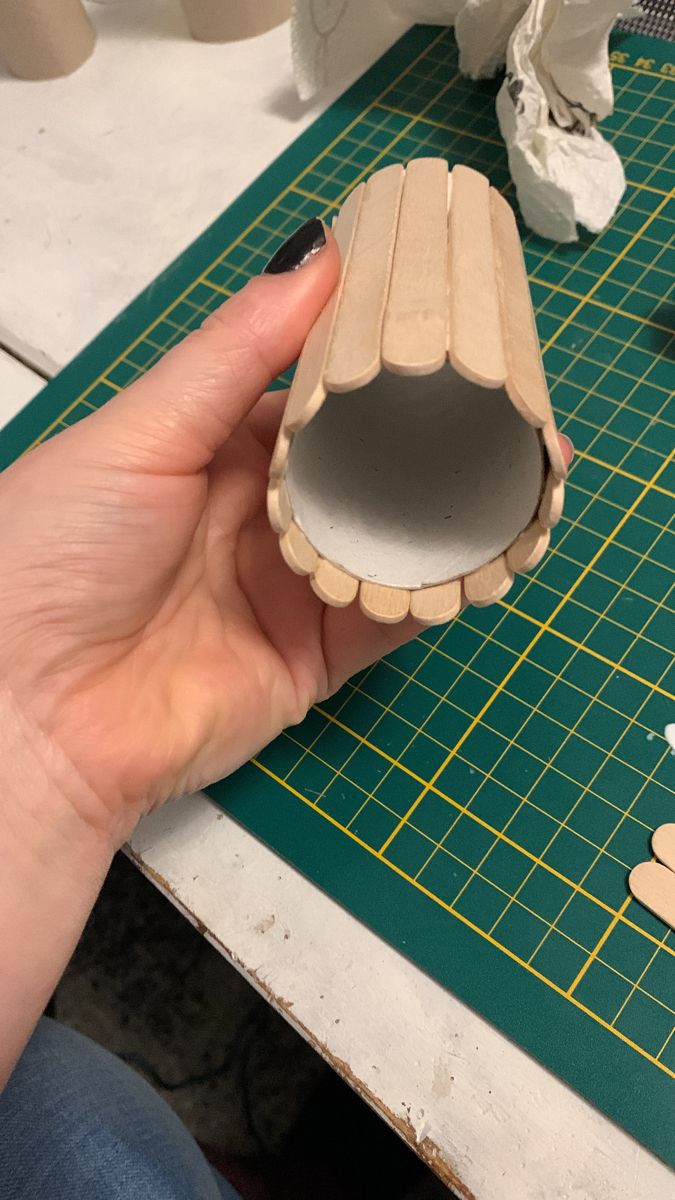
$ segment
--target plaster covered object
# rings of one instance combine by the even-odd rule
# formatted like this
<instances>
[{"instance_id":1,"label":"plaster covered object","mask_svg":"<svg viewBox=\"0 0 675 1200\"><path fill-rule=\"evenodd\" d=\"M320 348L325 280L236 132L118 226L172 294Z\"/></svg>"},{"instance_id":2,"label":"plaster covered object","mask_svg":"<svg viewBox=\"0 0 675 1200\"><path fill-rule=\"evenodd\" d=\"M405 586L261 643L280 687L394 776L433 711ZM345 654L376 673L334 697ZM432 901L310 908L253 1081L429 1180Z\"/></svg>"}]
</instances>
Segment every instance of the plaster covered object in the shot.
<instances>
[{"instance_id":1,"label":"plaster covered object","mask_svg":"<svg viewBox=\"0 0 675 1200\"><path fill-rule=\"evenodd\" d=\"M473 79L489 78L506 65L506 77L498 95L497 113L522 214L527 224L541 236L560 241L576 240L579 224L596 233L608 224L626 187L623 168L618 156L596 127L613 110L613 93L608 51L609 34L618 16L629 16L637 9L634 0L357 0L294 0L292 26L293 66L299 94L304 98L363 69L414 21L454 26L461 72ZM441 50L434 51L434 70L438 61ZM455 69L448 60L448 81Z\"/></svg>"},{"instance_id":2,"label":"plaster covered object","mask_svg":"<svg viewBox=\"0 0 675 1200\"><path fill-rule=\"evenodd\" d=\"M478 171L430 158L384 168L351 192L333 226L343 259L340 283L307 339L297 367L271 465L267 510L289 568L307 576L322 601L341 607L358 600L364 612L375 620L395 622L410 613L422 624L442 623L456 614L463 599L480 606L504 597L517 572L530 570L541 560L562 507L566 469L560 450L545 379L518 232L511 207Z\"/></svg>"}]
</instances>

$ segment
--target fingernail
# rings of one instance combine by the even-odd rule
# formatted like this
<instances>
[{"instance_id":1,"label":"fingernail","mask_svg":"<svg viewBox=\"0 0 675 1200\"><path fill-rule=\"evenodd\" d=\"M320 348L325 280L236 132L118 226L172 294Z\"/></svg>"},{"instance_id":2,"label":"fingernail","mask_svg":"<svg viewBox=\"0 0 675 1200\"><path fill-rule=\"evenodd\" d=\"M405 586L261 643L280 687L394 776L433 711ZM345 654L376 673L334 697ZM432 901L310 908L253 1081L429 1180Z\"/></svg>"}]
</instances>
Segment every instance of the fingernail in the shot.
<instances>
[{"instance_id":1,"label":"fingernail","mask_svg":"<svg viewBox=\"0 0 675 1200\"><path fill-rule=\"evenodd\" d=\"M573 461L575 452L574 446L572 441L566 434L560 434L561 439L566 443L567 447L567 451L568 465Z\"/></svg>"},{"instance_id":2,"label":"fingernail","mask_svg":"<svg viewBox=\"0 0 675 1200\"><path fill-rule=\"evenodd\" d=\"M301 267L324 247L326 243L326 233L322 222L317 218L311 218L301 226L282 244L269 261L264 269L263 273L278 274L295 270Z\"/></svg>"}]
</instances>

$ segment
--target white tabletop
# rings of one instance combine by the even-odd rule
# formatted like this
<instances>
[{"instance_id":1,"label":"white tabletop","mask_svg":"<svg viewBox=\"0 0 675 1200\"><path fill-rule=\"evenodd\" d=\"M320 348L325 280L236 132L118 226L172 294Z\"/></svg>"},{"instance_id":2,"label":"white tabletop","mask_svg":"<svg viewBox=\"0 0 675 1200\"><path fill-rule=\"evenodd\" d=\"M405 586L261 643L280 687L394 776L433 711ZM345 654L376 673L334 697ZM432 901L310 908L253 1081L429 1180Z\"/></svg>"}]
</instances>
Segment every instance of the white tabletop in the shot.
<instances>
[{"instance_id":1,"label":"white tabletop","mask_svg":"<svg viewBox=\"0 0 675 1200\"><path fill-rule=\"evenodd\" d=\"M481 1200L660 1200L673 1195L673 1174L636 1142L199 795L174 804L142 822L129 849L138 864L205 935L462 1196ZM100 35L93 59L70 79L30 85L0 75L0 174L3 180L0 219L0 343L46 375L64 364L236 196L317 114L294 99L286 29L236 47L198 45L188 40L177 5L159 0L123 0L90 7ZM44 381L9 354L0 352L0 424L26 403Z\"/></svg>"}]
</instances>

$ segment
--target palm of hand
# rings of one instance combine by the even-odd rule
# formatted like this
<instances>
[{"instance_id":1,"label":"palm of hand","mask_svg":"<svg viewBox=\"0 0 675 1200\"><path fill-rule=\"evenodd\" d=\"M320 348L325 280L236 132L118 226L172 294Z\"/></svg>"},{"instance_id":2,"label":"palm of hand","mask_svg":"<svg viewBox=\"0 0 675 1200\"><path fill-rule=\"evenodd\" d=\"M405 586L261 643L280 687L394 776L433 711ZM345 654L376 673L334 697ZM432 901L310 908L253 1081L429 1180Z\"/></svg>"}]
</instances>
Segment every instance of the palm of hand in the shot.
<instances>
[{"instance_id":1,"label":"palm of hand","mask_svg":"<svg viewBox=\"0 0 675 1200\"><path fill-rule=\"evenodd\" d=\"M411 635L411 626L381 627L366 620L354 605L345 610L327 609L284 564L264 510L270 451L283 399L278 394L264 397L204 470L186 474L177 471L159 473L135 461L100 464L92 455L84 425L76 427L15 466L3 479L7 500L16 514L5 556L5 583L0 594L0 634L6 675L18 699L109 808L125 803L134 819L141 808L202 785L234 769L289 724L302 719L311 704L340 685L349 675Z\"/></svg>"}]
</instances>

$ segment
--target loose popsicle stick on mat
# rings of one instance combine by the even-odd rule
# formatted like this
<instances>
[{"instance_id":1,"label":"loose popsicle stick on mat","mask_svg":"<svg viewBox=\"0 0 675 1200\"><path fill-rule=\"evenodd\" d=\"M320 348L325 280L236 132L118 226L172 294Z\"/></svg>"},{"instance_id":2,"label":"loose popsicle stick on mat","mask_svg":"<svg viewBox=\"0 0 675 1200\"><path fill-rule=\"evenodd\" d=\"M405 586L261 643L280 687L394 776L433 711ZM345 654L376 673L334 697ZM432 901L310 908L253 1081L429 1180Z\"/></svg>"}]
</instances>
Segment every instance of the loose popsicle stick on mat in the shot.
<instances>
[{"instance_id":1,"label":"loose popsicle stick on mat","mask_svg":"<svg viewBox=\"0 0 675 1200\"><path fill-rule=\"evenodd\" d=\"M652 836L652 849L654 854L659 861L671 871L675 873L675 823L668 823L657 828Z\"/></svg>"},{"instance_id":2,"label":"loose popsicle stick on mat","mask_svg":"<svg viewBox=\"0 0 675 1200\"><path fill-rule=\"evenodd\" d=\"M602 127L626 164L627 192L611 228L574 246L547 245L520 226L554 410L579 451L566 482L570 511L559 520L545 565L532 576L518 576L505 603L485 609L466 608L447 627L424 629L416 640L361 674L237 772L208 790L215 801L401 952L667 1161L675 1165L673 991L674 934L626 896L626 864L644 858L651 829L672 819L672 757L660 734L675 708L668 614L672 561L665 527L672 515L673 476L665 417L672 380L672 344L664 309L664 250L675 214L666 160L674 137L673 46L623 34L612 67L618 106ZM367 76L333 106L203 235L0 433L0 467L100 406L223 303L223 291L240 288L299 224L317 214L330 223L350 188L387 162L405 163L421 149L476 166L516 205L494 111L495 84L473 85L460 77L452 32L417 25ZM627 1165L627 1190L643 1159L615 1128L589 1117L571 1136L594 1161L612 1148L602 1171L618 1180L619 1160ZM558 1123L542 1119L532 1161L555 1150ZM505 1045L503 1061L519 1062Z\"/></svg>"},{"instance_id":3,"label":"loose popsicle stick on mat","mask_svg":"<svg viewBox=\"0 0 675 1200\"><path fill-rule=\"evenodd\" d=\"M642 862L632 870L629 877L630 889L635 899L671 928L675 930L675 873L661 863L653 862Z\"/></svg>"}]
</instances>

